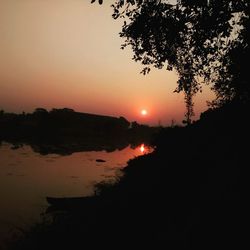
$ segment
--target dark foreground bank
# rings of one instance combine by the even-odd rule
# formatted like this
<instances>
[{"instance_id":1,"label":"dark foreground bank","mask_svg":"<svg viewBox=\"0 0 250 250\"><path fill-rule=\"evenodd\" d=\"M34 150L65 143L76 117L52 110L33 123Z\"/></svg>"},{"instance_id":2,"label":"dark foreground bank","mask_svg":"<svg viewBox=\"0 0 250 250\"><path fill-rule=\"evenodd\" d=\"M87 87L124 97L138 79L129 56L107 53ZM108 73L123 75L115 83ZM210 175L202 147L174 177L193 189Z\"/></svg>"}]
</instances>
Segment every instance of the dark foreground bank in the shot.
<instances>
[{"instance_id":1,"label":"dark foreground bank","mask_svg":"<svg viewBox=\"0 0 250 250\"><path fill-rule=\"evenodd\" d=\"M124 171L124 176L114 185L105 183L97 185L95 196L75 202L73 201L63 205L54 204L48 208L44 218L44 222L33 226L30 231L24 233L22 239L12 243L11 249L134 249L143 249L147 247L151 249L225 249L229 248L240 249L246 234L243 229L245 215L243 211L241 194L242 186L241 176L249 160L247 145L249 141L249 133L246 115L250 112L246 105L233 104L223 108L202 113L201 120L190 126L183 128L176 127L163 130L155 140L156 150L151 154L140 157L130 161Z\"/></svg>"}]
</instances>

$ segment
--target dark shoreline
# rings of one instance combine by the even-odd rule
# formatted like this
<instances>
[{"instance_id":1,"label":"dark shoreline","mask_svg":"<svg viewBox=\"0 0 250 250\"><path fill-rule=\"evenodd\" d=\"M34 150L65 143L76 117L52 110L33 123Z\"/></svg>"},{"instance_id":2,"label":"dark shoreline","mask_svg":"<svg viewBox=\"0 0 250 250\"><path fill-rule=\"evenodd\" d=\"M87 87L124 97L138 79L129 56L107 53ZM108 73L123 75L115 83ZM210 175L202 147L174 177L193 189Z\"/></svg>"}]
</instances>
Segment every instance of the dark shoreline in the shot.
<instances>
[{"instance_id":1,"label":"dark shoreline","mask_svg":"<svg viewBox=\"0 0 250 250\"><path fill-rule=\"evenodd\" d=\"M249 132L247 120L244 116L248 110L247 106L242 105L238 107L230 106L204 113L199 121L190 126L182 128L176 127L163 130L155 140L156 150L152 153L129 161L127 167L123 169L124 174L116 184L101 183L96 186L96 194L82 205L70 205L64 209L56 208L48 210L47 216L52 218L52 222L35 225L29 232L24 235L24 239L15 243L13 249L51 249L55 247L62 249L76 249L79 245L88 249L106 248L113 249L142 248L149 247L153 249L224 249L230 247L237 249L242 244L244 217L241 204L241 176L248 156L246 147L244 143L249 141Z\"/></svg>"}]
</instances>

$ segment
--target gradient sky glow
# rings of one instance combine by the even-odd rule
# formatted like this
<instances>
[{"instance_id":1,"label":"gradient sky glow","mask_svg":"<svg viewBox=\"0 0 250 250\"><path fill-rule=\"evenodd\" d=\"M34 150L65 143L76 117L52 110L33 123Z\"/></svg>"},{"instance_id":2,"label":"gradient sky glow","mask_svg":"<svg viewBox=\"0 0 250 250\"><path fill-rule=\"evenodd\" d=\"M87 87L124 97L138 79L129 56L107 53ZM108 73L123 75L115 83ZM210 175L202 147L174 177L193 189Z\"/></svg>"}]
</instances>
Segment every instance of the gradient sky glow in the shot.
<instances>
[{"instance_id":1,"label":"gradient sky glow","mask_svg":"<svg viewBox=\"0 0 250 250\"><path fill-rule=\"evenodd\" d=\"M176 86L177 77L174 72L169 72L165 70L153 70L147 77L139 74L142 68L141 64L131 61L132 53L131 49L121 50L122 39L117 35L121 29L121 22L113 20L111 16L112 10L109 6L113 1L107 1L102 6L90 4L90 0L0 0L0 109L10 112L31 112L37 107L43 107L48 109L65 107L72 108L77 111L125 117L131 121L136 120L141 123L156 124L160 121L162 125L169 124L173 118L177 122L182 121L185 111L185 107L182 94L173 93ZM196 119L200 112L206 109L206 101L212 98L211 92L206 88L203 93L198 95L195 99L195 105ZM148 110L148 115L143 117L141 113L142 108Z\"/></svg>"}]
</instances>

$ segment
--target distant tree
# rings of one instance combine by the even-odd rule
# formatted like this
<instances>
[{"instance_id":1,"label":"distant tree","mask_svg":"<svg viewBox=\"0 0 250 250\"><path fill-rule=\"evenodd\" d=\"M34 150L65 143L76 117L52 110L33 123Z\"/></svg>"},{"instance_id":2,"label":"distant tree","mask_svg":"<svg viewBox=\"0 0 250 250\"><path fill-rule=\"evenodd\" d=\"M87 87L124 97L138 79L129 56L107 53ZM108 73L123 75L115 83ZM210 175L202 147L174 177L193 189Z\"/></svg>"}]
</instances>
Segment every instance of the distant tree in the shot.
<instances>
[{"instance_id":1,"label":"distant tree","mask_svg":"<svg viewBox=\"0 0 250 250\"><path fill-rule=\"evenodd\" d=\"M131 128L134 129L139 128L140 125L135 121L134 121L132 122L131 123Z\"/></svg>"},{"instance_id":2,"label":"distant tree","mask_svg":"<svg viewBox=\"0 0 250 250\"><path fill-rule=\"evenodd\" d=\"M249 86L247 78L247 66L242 64L242 59L249 59L249 0L174 0L170 1L164 0L116 0L112 6L114 10L113 19L123 18L124 22L120 36L126 40L121 49L131 45L134 55L133 60L139 61L145 66L142 71L143 75L149 73L152 66L159 69L164 67L168 70L175 70L179 76L178 85L175 91L179 92L183 91L185 95L185 100L187 109L186 118L186 123L190 123L193 115L193 102L192 97L199 91L201 91L201 83L211 84L212 88L216 93L218 102L229 101L234 99L249 100ZM102 0L98 2L102 5Z\"/></svg>"},{"instance_id":3,"label":"distant tree","mask_svg":"<svg viewBox=\"0 0 250 250\"><path fill-rule=\"evenodd\" d=\"M169 127L174 128L176 125L177 127L176 122L173 118L171 121L171 126Z\"/></svg>"},{"instance_id":4,"label":"distant tree","mask_svg":"<svg viewBox=\"0 0 250 250\"><path fill-rule=\"evenodd\" d=\"M76 112L74 110L69 108L65 108L59 109L54 108L49 112L54 113L71 113Z\"/></svg>"},{"instance_id":5,"label":"distant tree","mask_svg":"<svg viewBox=\"0 0 250 250\"><path fill-rule=\"evenodd\" d=\"M119 123L122 125L120 126L124 128L122 129L128 129L130 125L130 123L131 122L127 121L127 119L121 116L120 118L119 116Z\"/></svg>"},{"instance_id":6,"label":"distant tree","mask_svg":"<svg viewBox=\"0 0 250 250\"><path fill-rule=\"evenodd\" d=\"M36 108L34 111L35 114L39 114L48 113L48 111L46 109L42 108Z\"/></svg>"},{"instance_id":7,"label":"distant tree","mask_svg":"<svg viewBox=\"0 0 250 250\"><path fill-rule=\"evenodd\" d=\"M71 113L76 112L72 109L68 108L64 108L60 110L63 112L69 112Z\"/></svg>"}]
</instances>

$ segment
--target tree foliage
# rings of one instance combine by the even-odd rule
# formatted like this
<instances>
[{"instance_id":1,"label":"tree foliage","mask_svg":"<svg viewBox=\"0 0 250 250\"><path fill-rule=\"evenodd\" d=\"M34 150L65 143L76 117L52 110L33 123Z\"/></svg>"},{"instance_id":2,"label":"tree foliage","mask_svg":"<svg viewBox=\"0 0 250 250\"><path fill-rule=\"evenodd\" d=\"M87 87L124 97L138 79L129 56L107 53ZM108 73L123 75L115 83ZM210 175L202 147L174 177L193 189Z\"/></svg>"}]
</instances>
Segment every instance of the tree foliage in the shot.
<instances>
[{"instance_id":1,"label":"tree foliage","mask_svg":"<svg viewBox=\"0 0 250 250\"><path fill-rule=\"evenodd\" d=\"M124 21L120 35L125 41L121 48L131 46L134 53L133 60L141 62L144 66L142 73L147 74L152 66L159 69L164 68L171 70L175 69L179 76L176 92L184 91L187 108L192 104L192 97L197 91L201 90L202 83L210 83L217 96L218 101L226 101L236 99L249 99L249 86L247 78L247 68L246 64L242 63L242 59L248 59L249 55L249 42L247 34L249 30L249 0L179 0L175 1L161 0L116 0L112 5L114 10L113 15L114 19L122 18ZM193 113L192 108L189 107L189 116Z\"/></svg>"}]
</instances>

